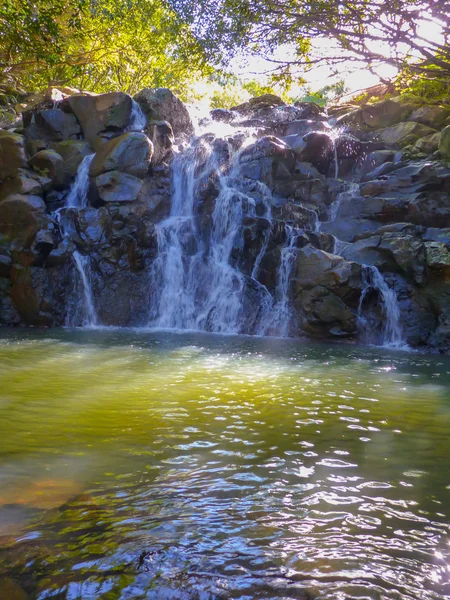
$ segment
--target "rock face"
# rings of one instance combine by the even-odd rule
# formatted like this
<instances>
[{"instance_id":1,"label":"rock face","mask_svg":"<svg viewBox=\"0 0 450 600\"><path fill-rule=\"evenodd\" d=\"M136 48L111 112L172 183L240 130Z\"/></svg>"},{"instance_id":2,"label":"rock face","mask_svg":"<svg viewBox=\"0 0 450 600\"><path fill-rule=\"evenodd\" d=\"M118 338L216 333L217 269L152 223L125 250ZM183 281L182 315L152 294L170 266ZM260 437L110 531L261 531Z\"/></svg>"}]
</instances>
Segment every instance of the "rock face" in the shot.
<instances>
[{"instance_id":1,"label":"rock face","mask_svg":"<svg viewBox=\"0 0 450 600\"><path fill-rule=\"evenodd\" d=\"M116 170L137 177L144 177L149 168L154 146L146 135L138 132L129 132L106 143L98 150L91 164L89 174L94 177L106 172Z\"/></svg>"},{"instance_id":2,"label":"rock face","mask_svg":"<svg viewBox=\"0 0 450 600\"><path fill-rule=\"evenodd\" d=\"M316 103L301 103L289 107L277 96L265 95L230 109L215 109L203 124L203 131L197 137L187 108L169 89L144 90L134 97L148 120L135 126L136 106L128 95L118 92L96 96L76 93L62 100L57 109L48 101L26 112L21 132L0 130L0 325L83 325L90 319L84 299L89 291L99 324L124 326L155 325L198 328L209 331L289 335L393 343L450 351L450 152L449 107L430 105L416 108L391 100L365 106L330 120ZM231 131L223 138L214 132L214 122L228 123ZM345 130L333 131L332 124L336 119ZM174 151L175 140L186 149Z\"/></svg>"},{"instance_id":3,"label":"rock face","mask_svg":"<svg viewBox=\"0 0 450 600\"><path fill-rule=\"evenodd\" d=\"M193 134L194 129L190 115L186 107L173 92L165 88L152 89L147 88L136 94L135 99L141 107L149 122L150 121L166 121L170 123L172 127L174 135L178 136L182 134L189 136Z\"/></svg>"},{"instance_id":4,"label":"rock face","mask_svg":"<svg viewBox=\"0 0 450 600\"><path fill-rule=\"evenodd\" d=\"M132 107L132 102L130 96L121 92L113 92L96 96L84 95L77 95L71 96L65 101L77 119L82 129L84 137L94 149L100 148L103 141L108 139L124 130L130 122Z\"/></svg>"}]
</instances>

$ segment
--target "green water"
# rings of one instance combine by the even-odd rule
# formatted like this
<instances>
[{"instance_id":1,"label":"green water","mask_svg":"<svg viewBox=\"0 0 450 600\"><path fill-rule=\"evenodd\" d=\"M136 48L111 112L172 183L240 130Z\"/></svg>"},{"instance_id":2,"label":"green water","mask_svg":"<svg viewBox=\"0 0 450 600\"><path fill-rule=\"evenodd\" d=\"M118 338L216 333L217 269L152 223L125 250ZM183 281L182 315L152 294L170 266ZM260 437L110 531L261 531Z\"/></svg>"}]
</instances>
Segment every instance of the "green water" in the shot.
<instances>
[{"instance_id":1,"label":"green water","mask_svg":"<svg viewBox=\"0 0 450 600\"><path fill-rule=\"evenodd\" d=\"M442 357L378 349L306 344L294 341L119 331L4 332L0 332L0 599L192 599L253 598L352 600L440 600L450 597L450 359Z\"/></svg>"}]
</instances>

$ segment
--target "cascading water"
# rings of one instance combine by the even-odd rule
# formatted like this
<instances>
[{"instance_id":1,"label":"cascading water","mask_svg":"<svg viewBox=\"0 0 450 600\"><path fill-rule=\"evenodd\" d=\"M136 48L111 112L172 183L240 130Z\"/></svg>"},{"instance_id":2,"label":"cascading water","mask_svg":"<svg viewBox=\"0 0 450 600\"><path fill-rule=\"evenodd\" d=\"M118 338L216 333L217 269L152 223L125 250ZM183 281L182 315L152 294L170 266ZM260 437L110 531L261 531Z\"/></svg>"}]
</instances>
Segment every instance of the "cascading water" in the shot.
<instances>
[{"instance_id":1,"label":"cascading water","mask_svg":"<svg viewBox=\"0 0 450 600\"><path fill-rule=\"evenodd\" d=\"M78 277L75 282L73 291L74 299L68 298L67 307L66 326L73 326L79 324L80 319L79 300L79 284L81 284L82 291L81 326L87 326L94 327L98 325L98 317L95 308L91 280L90 258L81 254L75 250L72 255ZM87 207L87 200L89 184L89 169L92 161L95 155L92 154L85 157L80 164L74 181L65 200L65 208L79 209ZM63 238L67 235L65 231L60 211L57 211L54 215L59 224Z\"/></svg>"},{"instance_id":2,"label":"cascading water","mask_svg":"<svg viewBox=\"0 0 450 600\"><path fill-rule=\"evenodd\" d=\"M271 303L266 304L261 325L258 333L261 335L276 335L280 337L285 337L289 336L294 317L290 299L290 280L295 258L295 242L300 232L295 228L286 225L286 232L287 236L286 243L281 252L281 257L280 264L277 275L277 284L274 297Z\"/></svg>"},{"instance_id":3,"label":"cascading water","mask_svg":"<svg viewBox=\"0 0 450 600\"><path fill-rule=\"evenodd\" d=\"M75 179L70 189L65 201L65 207L70 208L75 208L79 209L87 207L87 199L89 183L89 169L95 154L91 154L84 157L79 166L77 172Z\"/></svg>"},{"instance_id":4,"label":"cascading water","mask_svg":"<svg viewBox=\"0 0 450 600\"><path fill-rule=\"evenodd\" d=\"M74 250L73 255L74 261L81 285L83 294L82 313L81 317L82 321L81 325L85 327L94 327L98 326L98 318L95 308L91 282L90 261L88 256L82 255L78 252ZM78 315L73 315L71 310L68 310L66 320L66 326L73 326L75 322L79 319ZM77 306L73 312L78 313L78 308Z\"/></svg>"},{"instance_id":5,"label":"cascading water","mask_svg":"<svg viewBox=\"0 0 450 600\"><path fill-rule=\"evenodd\" d=\"M128 131L140 131L144 130L147 124L147 119L142 110L139 104L134 100L132 100L132 107L130 119L130 123L128 127Z\"/></svg>"},{"instance_id":6,"label":"cascading water","mask_svg":"<svg viewBox=\"0 0 450 600\"><path fill-rule=\"evenodd\" d=\"M363 269L363 278L364 288L361 294L358 310L358 316L362 325L367 329L367 321L364 317L364 311L363 306L368 293L372 290L377 291L381 300L384 317L384 323L382 333L382 345L390 347L405 348L406 344L403 338L402 330L400 322L400 310L396 294L387 284L377 267L365 265Z\"/></svg>"},{"instance_id":7,"label":"cascading water","mask_svg":"<svg viewBox=\"0 0 450 600\"><path fill-rule=\"evenodd\" d=\"M245 276L230 263L233 248L239 244L244 214L252 214L253 199L237 188L236 180L239 174L239 161L240 151L234 151L231 144L219 139L216 149L210 137L205 139L199 138L187 150L176 157L173 164L173 193L170 217L157 225L158 255L153 267L153 277L158 283L158 292L152 302L150 327L192 329L228 333L238 333L243 330L243 296L245 289ZM215 178L219 192L212 211L208 235L200 235L196 223L201 208L199 204L199 189L203 182Z\"/></svg>"},{"instance_id":8,"label":"cascading water","mask_svg":"<svg viewBox=\"0 0 450 600\"><path fill-rule=\"evenodd\" d=\"M370 337L365 329L367 328L367 321L363 315L363 305L366 297L370 290L376 290L382 303L384 316L384 321L382 337L382 344L391 347L406 347L400 323L400 310L395 291L388 286L383 276L376 266L372 266L364 265L362 273L364 287L362 291L359 303L358 313L359 321L363 336L367 339ZM358 184L354 182L346 184L344 190L338 193L328 212L328 218L327 223L332 223L336 221L341 204L353 198L357 197L360 193L360 189ZM334 237L334 245L333 254L340 255L349 244Z\"/></svg>"}]
</instances>

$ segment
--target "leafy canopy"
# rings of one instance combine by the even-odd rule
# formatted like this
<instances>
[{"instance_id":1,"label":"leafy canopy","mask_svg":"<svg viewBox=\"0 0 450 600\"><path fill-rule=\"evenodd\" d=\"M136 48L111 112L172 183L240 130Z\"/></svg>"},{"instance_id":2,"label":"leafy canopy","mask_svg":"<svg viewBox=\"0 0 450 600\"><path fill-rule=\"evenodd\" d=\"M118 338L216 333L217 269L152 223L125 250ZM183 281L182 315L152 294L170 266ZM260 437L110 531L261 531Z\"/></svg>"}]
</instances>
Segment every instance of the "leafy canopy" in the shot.
<instances>
[{"instance_id":1,"label":"leafy canopy","mask_svg":"<svg viewBox=\"0 0 450 600\"><path fill-rule=\"evenodd\" d=\"M8 83L28 89L45 87L49 84L69 85L98 92L120 89L132 94L145 87L170 87L184 98L188 85L200 74L204 75L212 71L206 61L204 51L192 35L189 28L163 0L36 0L30 3L19 0L5 0L0 9L0 84Z\"/></svg>"},{"instance_id":2,"label":"leafy canopy","mask_svg":"<svg viewBox=\"0 0 450 600\"><path fill-rule=\"evenodd\" d=\"M201 42L212 60L219 64L228 63L232 57L244 51L270 59L275 63L274 69L284 76L290 78L295 70L302 71L323 63L334 64L362 61L370 69L387 62L402 71L405 67L428 77L450 78L450 47L448 43L450 32L450 2L446 0L214 0L172 0L173 6L184 19L191 24L196 36ZM316 39L333 40L337 48L319 56L315 51ZM275 60L276 51L285 44L288 49L283 58Z\"/></svg>"}]
</instances>

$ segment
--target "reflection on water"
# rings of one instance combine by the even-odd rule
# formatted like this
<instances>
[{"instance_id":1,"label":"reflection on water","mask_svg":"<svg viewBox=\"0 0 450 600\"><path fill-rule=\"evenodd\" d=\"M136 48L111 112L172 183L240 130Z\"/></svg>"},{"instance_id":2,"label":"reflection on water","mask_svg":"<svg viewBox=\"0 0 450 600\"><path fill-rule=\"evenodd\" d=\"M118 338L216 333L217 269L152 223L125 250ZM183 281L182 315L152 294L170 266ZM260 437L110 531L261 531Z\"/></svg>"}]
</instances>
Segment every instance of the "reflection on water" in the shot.
<instances>
[{"instance_id":1,"label":"reflection on water","mask_svg":"<svg viewBox=\"0 0 450 600\"><path fill-rule=\"evenodd\" d=\"M189 599L256 598L350 600L440 600L450 597L450 504L450 361L441 357L338 346L307 345L296 341L109 331L3 332L0 349L0 598L59 599Z\"/></svg>"}]
</instances>

